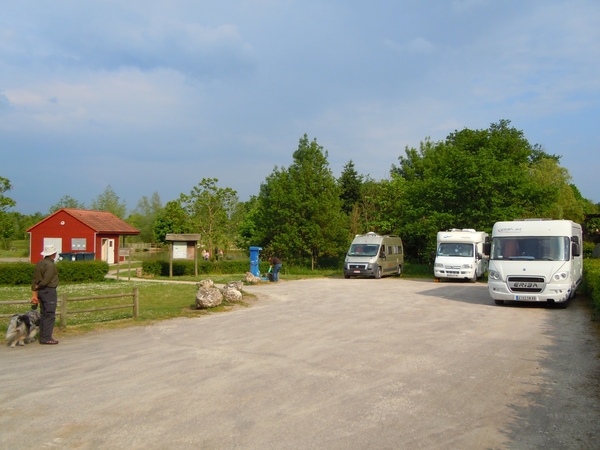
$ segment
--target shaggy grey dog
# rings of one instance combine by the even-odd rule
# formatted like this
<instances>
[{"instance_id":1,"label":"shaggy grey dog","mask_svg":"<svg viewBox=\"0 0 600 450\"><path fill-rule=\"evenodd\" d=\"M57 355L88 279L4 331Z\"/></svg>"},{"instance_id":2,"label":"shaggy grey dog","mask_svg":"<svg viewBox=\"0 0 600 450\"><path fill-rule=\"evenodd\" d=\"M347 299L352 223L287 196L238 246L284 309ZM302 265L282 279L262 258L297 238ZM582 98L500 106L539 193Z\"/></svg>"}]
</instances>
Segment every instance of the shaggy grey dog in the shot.
<instances>
[{"instance_id":1,"label":"shaggy grey dog","mask_svg":"<svg viewBox=\"0 0 600 450\"><path fill-rule=\"evenodd\" d=\"M36 310L31 310L24 314L15 314L11 317L7 331L6 338L11 348L14 348L16 345L21 346L34 341L39 329L40 317L40 313Z\"/></svg>"}]
</instances>

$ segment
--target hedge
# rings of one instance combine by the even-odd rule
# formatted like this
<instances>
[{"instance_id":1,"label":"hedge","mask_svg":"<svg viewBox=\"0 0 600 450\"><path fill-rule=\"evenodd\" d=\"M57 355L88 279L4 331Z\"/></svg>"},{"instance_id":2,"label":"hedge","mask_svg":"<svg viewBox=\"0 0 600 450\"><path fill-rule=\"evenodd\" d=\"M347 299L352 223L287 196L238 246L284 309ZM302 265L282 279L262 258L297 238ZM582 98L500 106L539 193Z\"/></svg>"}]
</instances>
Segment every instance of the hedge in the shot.
<instances>
[{"instance_id":1,"label":"hedge","mask_svg":"<svg viewBox=\"0 0 600 450\"><path fill-rule=\"evenodd\" d=\"M600 319L600 259L584 259L584 278L581 289L585 295L591 299L593 312L592 313L592 318L596 320Z\"/></svg>"},{"instance_id":2,"label":"hedge","mask_svg":"<svg viewBox=\"0 0 600 450\"><path fill-rule=\"evenodd\" d=\"M249 261L231 260L212 261L198 261L198 274L236 274L245 273L250 270L250 266ZM155 260L153 261L146 261L142 263L142 269L143 273L157 276L170 276L169 261L163 260ZM194 261L184 260L186 261L173 261L172 266L173 276L194 276ZM266 273L269 267L269 263L262 261L259 264L259 269L261 273Z\"/></svg>"},{"instance_id":3,"label":"hedge","mask_svg":"<svg viewBox=\"0 0 600 450\"><path fill-rule=\"evenodd\" d=\"M94 282L103 281L109 270L108 264L103 261L61 261L56 263L59 275L59 282ZM0 285L18 285L31 284L34 273L35 265L29 263L17 262L15 263L6 263L0 264Z\"/></svg>"}]
</instances>

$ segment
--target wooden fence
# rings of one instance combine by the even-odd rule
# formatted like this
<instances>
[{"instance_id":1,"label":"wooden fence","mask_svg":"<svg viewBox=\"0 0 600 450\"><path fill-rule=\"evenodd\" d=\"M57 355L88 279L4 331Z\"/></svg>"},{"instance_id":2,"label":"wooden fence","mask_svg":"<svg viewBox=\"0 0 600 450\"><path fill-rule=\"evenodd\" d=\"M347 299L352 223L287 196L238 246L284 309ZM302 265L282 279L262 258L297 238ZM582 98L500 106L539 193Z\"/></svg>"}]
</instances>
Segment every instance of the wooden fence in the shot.
<instances>
[{"instance_id":1,"label":"wooden fence","mask_svg":"<svg viewBox=\"0 0 600 450\"><path fill-rule=\"evenodd\" d=\"M67 327L67 315L71 314L92 312L116 309L133 308L133 319L137 318L139 314L139 290L136 286L131 293L115 294L95 296L77 297L68 298L67 294L61 294L59 298L59 303L56 314L60 316L60 320L59 324L61 328ZM132 297L132 303L84 309L73 309L69 310L67 307L69 302L85 301L116 298L122 298L125 297ZM0 305L23 304L30 304L31 300L13 300L9 301L0 301ZM12 317L12 314L0 314L0 318Z\"/></svg>"}]
</instances>

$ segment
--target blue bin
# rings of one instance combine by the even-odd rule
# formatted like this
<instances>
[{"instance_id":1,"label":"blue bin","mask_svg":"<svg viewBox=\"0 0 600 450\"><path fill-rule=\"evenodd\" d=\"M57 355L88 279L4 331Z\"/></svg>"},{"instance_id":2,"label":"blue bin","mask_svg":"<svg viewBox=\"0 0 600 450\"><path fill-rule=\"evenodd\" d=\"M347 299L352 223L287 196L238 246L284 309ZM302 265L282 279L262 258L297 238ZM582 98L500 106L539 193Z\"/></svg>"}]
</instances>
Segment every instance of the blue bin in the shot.
<instances>
[{"instance_id":1,"label":"blue bin","mask_svg":"<svg viewBox=\"0 0 600 450\"><path fill-rule=\"evenodd\" d=\"M250 248L249 246L250 254L250 271L254 276L259 277L260 277L259 258L259 254L262 249L261 247L251 246Z\"/></svg>"},{"instance_id":2,"label":"blue bin","mask_svg":"<svg viewBox=\"0 0 600 450\"><path fill-rule=\"evenodd\" d=\"M63 253L59 253L59 260L70 261L75 261L76 259L75 253L69 252L61 252Z\"/></svg>"},{"instance_id":3,"label":"blue bin","mask_svg":"<svg viewBox=\"0 0 600 450\"><path fill-rule=\"evenodd\" d=\"M95 254L94 252L80 252L75 254L75 257L77 261L85 261L94 260Z\"/></svg>"}]
</instances>

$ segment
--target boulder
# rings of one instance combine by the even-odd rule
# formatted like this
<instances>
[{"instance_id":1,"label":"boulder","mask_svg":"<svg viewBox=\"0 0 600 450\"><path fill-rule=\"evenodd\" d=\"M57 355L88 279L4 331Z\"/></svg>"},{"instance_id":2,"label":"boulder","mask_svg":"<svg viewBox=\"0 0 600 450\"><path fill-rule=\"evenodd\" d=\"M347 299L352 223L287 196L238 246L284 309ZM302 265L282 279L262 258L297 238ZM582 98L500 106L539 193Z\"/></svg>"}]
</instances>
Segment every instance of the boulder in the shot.
<instances>
[{"instance_id":1,"label":"boulder","mask_svg":"<svg viewBox=\"0 0 600 450\"><path fill-rule=\"evenodd\" d=\"M239 290L232 288L225 288L223 291L223 295L225 299L229 302L233 302L242 300L243 295L242 294Z\"/></svg>"},{"instance_id":2,"label":"boulder","mask_svg":"<svg viewBox=\"0 0 600 450\"><path fill-rule=\"evenodd\" d=\"M214 286L214 282L210 279L205 279L207 280L202 280L196 285L200 288L202 287L205 288L213 288Z\"/></svg>"},{"instance_id":3,"label":"boulder","mask_svg":"<svg viewBox=\"0 0 600 450\"><path fill-rule=\"evenodd\" d=\"M244 280L244 282L252 284L257 284L261 282L261 278L257 277L250 272L246 272Z\"/></svg>"},{"instance_id":4,"label":"boulder","mask_svg":"<svg viewBox=\"0 0 600 450\"><path fill-rule=\"evenodd\" d=\"M212 287L201 287L199 282L199 289L196 295L196 305L197 309L204 309L217 306L221 304L223 299L223 295L219 289Z\"/></svg>"},{"instance_id":5,"label":"boulder","mask_svg":"<svg viewBox=\"0 0 600 450\"><path fill-rule=\"evenodd\" d=\"M227 283L224 289L232 288L237 290L241 292L244 286L243 281L231 281Z\"/></svg>"}]
</instances>

